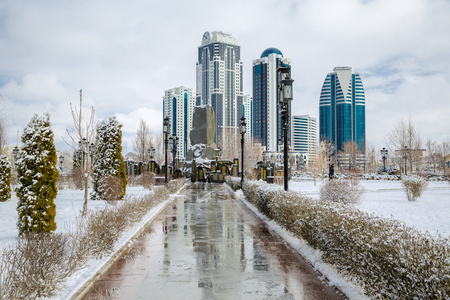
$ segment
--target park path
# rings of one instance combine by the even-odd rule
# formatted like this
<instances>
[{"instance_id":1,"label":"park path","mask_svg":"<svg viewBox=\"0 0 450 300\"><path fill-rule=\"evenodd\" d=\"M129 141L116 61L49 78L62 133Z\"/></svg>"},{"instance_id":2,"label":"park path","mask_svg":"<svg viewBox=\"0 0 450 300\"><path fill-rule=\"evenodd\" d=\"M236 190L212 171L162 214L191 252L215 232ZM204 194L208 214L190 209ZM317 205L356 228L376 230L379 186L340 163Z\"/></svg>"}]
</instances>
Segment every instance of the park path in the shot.
<instances>
[{"instance_id":1,"label":"park path","mask_svg":"<svg viewBox=\"0 0 450 300\"><path fill-rule=\"evenodd\" d=\"M183 197L179 197L161 213L148 230L137 240L131 248L96 284L94 288L84 299L102 299L101 294L110 299L247 299L345 299L335 289L326 285L320 280L319 276L303 258L293 251L276 235L268 230L267 225L222 185L196 183L188 186Z\"/></svg>"}]
</instances>

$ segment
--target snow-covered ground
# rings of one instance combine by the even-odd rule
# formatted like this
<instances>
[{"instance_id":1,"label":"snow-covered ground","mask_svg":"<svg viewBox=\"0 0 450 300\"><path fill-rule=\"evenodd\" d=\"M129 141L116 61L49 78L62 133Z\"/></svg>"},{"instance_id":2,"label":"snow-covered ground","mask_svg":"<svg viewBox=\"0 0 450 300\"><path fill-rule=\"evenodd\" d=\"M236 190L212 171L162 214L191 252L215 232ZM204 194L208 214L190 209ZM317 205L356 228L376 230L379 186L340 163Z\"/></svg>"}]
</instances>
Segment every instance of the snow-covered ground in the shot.
<instances>
[{"instance_id":1,"label":"snow-covered ground","mask_svg":"<svg viewBox=\"0 0 450 300\"><path fill-rule=\"evenodd\" d=\"M449 182L441 181L429 181L427 190L414 202L409 202L405 192L400 181L376 180L361 180L360 183L366 191L360 203L354 205L358 208L366 212L374 214L381 217L392 218L399 220L422 231L427 231L434 235L438 233L443 237L450 237L450 186ZM319 199L319 191L322 184L322 180L317 180L315 187L313 180L304 180L300 181L290 181L289 190L298 191L315 199Z\"/></svg>"},{"instance_id":2,"label":"snow-covered ground","mask_svg":"<svg viewBox=\"0 0 450 300\"><path fill-rule=\"evenodd\" d=\"M80 213L83 207L84 199L84 191L78 190L59 190L55 200L56 208L56 216L57 228L56 232L68 232L73 225L73 222ZM8 202L0 202L0 249L13 243L19 234L16 225L18 217L16 209L18 200L14 192L11 198ZM88 262L88 266L80 270L68 278L65 286L51 299L70 299L73 294L88 280L94 276L98 271L111 257L107 256L100 259L92 259ZM151 219L159 213L159 212L169 200L157 205L147 213L141 221L131 228L124 232L114 248L114 252L118 250L127 243L130 238L145 224ZM138 196L144 195L151 192L141 187L127 187L127 197ZM110 205L105 201L96 201L88 200L88 209L96 209Z\"/></svg>"}]
</instances>

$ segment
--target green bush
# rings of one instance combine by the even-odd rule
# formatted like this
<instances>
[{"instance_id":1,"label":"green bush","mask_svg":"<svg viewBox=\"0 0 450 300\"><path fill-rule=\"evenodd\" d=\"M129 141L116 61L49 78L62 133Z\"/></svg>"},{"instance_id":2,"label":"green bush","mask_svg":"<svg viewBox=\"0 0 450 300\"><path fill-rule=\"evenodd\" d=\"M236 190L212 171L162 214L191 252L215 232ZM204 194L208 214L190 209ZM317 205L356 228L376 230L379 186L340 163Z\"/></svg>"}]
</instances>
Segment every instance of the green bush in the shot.
<instances>
[{"instance_id":1,"label":"green bush","mask_svg":"<svg viewBox=\"0 0 450 300\"><path fill-rule=\"evenodd\" d=\"M444 299L450 297L450 243L448 239L444 239L420 232L396 220L379 218L356 209L351 205L340 203L315 201L305 196L292 192L286 192L279 188L259 182L244 182L243 191L247 200L255 205L260 211L280 224L300 238L304 239L314 248L322 251L322 257L324 261L334 266L345 276L352 277L364 288L368 296L376 298L403 299Z\"/></svg>"},{"instance_id":2,"label":"green bush","mask_svg":"<svg viewBox=\"0 0 450 300\"><path fill-rule=\"evenodd\" d=\"M34 114L32 119L24 131L22 138L23 147L19 153L19 157L16 161L16 166L18 177L18 185L16 189L16 194L19 199L17 209L19 215L19 219L17 223L20 235L26 233L34 233L51 232L57 229L55 220L56 212L54 201L57 195L57 189L56 184L58 179L57 160L56 150L53 141L53 133L50 126L50 118L48 114L43 117Z\"/></svg>"},{"instance_id":3,"label":"green bush","mask_svg":"<svg viewBox=\"0 0 450 300\"><path fill-rule=\"evenodd\" d=\"M1 155L0 158L0 202L3 202L8 200L11 196L11 168L10 164L5 155Z\"/></svg>"}]
</instances>

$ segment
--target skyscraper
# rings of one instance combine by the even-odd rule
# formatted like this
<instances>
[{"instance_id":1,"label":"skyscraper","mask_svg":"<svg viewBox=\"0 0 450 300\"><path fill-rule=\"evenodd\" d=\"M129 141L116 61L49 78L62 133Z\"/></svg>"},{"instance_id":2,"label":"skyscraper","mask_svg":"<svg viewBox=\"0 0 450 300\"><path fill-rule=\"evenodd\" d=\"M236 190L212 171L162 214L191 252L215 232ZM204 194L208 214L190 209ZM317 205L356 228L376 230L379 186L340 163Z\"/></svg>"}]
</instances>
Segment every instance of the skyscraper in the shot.
<instances>
[{"instance_id":1,"label":"skyscraper","mask_svg":"<svg viewBox=\"0 0 450 300\"><path fill-rule=\"evenodd\" d=\"M317 141L317 129L316 118L312 117L308 115L299 115L301 116L293 115L291 121L291 141L292 149L294 152L303 154L307 157L314 155L316 149Z\"/></svg>"},{"instance_id":2,"label":"skyscraper","mask_svg":"<svg viewBox=\"0 0 450 300\"><path fill-rule=\"evenodd\" d=\"M358 151L364 152L366 139L365 132L365 98L363 85L359 74L352 71L352 67L335 67L332 73L328 73L322 87L319 106L320 106L320 127L319 132L321 141L328 141L334 143L337 151L343 151L344 143L355 142L358 146Z\"/></svg>"},{"instance_id":3,"label":"skyscraper","mask_svg":"<svg viewBox=\"0 0 450 300\"><path fill-rule=\"evenodd\" d=\"M243 65L240 59L240 47L235 38L228 34L214 31L204 33L201 45L198 49L197 76L197 88L196 105L201 105L210 104L214 109L216 121L216 142L220 148L221 143L220 139L224 131L232 133L238 133L239 123L242 116L242 107L243 85L242 77Z\"/></svg>"},{"instance_id":4,"label":"skyscraper","mask_svg":"<svg viewBox=\"0 0 450 300\"><path fill-rule=\"evenodd\" d=\"M278 141L282 136L281 115L279 111L278 98L278 82L279 82L277 69L281 66L286 66L290 68L291 64L290 60L283 57L281 51L275 48L268 48L262 53L260 58L253 61L253 130L252 134L255 139L261 142L262 146L265 146L267 151L278 151Z\"/></svg>"},{"instance_id":5,"label":"skyscraper","mask_svg":"<svg viewBox=\"0 0 450 300\"><path fill-rule=\"evenodd\" d=\"M185 159L188 150L191 145L190 142L189 134L192 128L192 119L195 100L194 93L192 89L184 87L179 87L167 90L166 89L163 99L163 104L164 116L168 116L170 121L171 134L175 133L179 140L177 148L177 158L181 159Z\"/></svg>"},{"instance_id":6,"label":"skyscraper","mask_svg":"<svg viewBox=\"0 0 450 300\"><path fill-rule=\"evenodd\" d=\"M243 98L243 116L245 117L246 127L246 131L245 136L247 141L250 141L252 134L252 128L253 120L252 116L253 104L253 97L249 95L244 95Z\"/></svg>"}]
</instances>

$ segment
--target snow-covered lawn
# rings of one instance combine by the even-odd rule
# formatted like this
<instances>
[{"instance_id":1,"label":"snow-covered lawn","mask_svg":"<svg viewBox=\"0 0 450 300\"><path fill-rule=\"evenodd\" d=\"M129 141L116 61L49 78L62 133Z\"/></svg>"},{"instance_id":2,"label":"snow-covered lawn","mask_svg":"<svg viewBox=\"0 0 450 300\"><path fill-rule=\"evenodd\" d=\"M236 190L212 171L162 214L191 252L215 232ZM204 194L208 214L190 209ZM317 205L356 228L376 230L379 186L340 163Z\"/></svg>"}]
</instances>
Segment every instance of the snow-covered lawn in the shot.
<instances>
[{"instance_id":1,"label":"snow-covered lawn","mask_svg":"<svg viewBox=\"0 0 450 300\"><path fill-rule=\"evenodd\" d=\"M59 190L55 201L56 207L56 218L57 228L56 232L65 232L70 230L71 224L80 213L83 207L84 199L84 191L80 190ZM0 202L0 248L15 241L18 235L18 230L16 224L18 220L18 214L16 209L18 200L14 192L12 192L12 196L10 200L6 202ZM142 187L127 187L127 195L142 195L150 192ZM93 201L88 199L88 209L94 209L100 207L104 207L108 205L106 201Z\"/></svg>"},{"instance_id":2,"label":"snow-covered lawn","mask_svg":"<svg viewBox=\"0 0 450 300\"><path fill-rule=\"evenodd\" d=\"M374 214L381 217L392 218L399 220L422 231L427 231L434 235L438 233L443 237L450 237L450 184L447 182L432 181L428 183L428 187L421 197L414 202L409 202L404 189L400 181L374 180L367 181L362 179L360 183L366 191L360 203L354 205L358 208L366 212ZM289 190L298 191L315 199L319 199L319 191L323 181L318 180L315 187L313 180L303 180L301 181L290 181Z\"/></svg>"}]
</instances>

